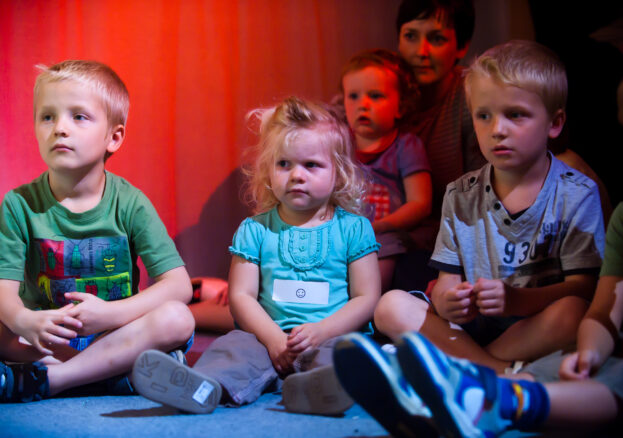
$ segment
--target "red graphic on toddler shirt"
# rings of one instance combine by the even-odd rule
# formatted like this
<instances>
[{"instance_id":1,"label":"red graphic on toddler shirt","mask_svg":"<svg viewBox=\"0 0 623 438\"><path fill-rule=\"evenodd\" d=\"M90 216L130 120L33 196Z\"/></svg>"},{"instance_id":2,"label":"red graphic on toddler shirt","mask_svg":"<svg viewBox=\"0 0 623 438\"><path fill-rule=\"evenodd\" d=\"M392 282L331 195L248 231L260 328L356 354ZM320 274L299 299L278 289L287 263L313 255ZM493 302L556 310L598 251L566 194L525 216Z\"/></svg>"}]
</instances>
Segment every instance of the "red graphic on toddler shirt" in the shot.
<instances>
[{"instance_id":1,"label":"red graphic on toddler shirt","mask_svg":"<svg viewBox=\"0 0 623 438\"><path fill-rule=\"evenodd\" d=\"M367 203L374 207L374 222L390 214L390 200L389 189L385 186L381 184L374 183L370 185L367 197Z\"/></svg>"}]
</instances>

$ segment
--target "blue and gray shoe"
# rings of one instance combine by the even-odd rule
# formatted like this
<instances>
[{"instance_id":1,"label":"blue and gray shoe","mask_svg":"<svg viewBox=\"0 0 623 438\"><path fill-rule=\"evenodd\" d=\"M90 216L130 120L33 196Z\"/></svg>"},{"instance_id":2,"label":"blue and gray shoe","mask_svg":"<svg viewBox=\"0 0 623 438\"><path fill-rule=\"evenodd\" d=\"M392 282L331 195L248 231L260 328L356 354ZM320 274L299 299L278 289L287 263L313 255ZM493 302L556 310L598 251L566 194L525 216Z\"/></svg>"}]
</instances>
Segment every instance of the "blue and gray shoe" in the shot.
<instances>
[{"instance_id":1,"label":"blue and gray shoe","mask_svg":"<svg viewBox=\"0 0 623 438\"><path fill-rule=\"evenodd\" d=\"M403 377L394 354L385 352L375 343L366 336L359 333L352 333L342 337L336 344L333 354L334 367L340 382L349 395L383 426L394 437L437 437L438 433L433 424L430 412L422 403L420 399Z\"/></svg>"},{"instance_id":2,"label":"blue and gray shoe","mask_svg":"<svg viewBox=\"0 0 623 438\"><path fill-rule=\"evenodd\" d=\"M503 419L498 415L497 396L497 376L492 369L474 364L466 360L448 356L418 333L404 333L397 344L397 357L406 378L431 411L435 422L442 435L447 438L474 437L489 437L498 435L508 427L511 421Z\"/></svg>"},{"instance_id":3,"label":"blue and gray shoe","mask_svg":"<svg viewBox=\"0 0 623 438\"><path fill-rule=\"evenodd\" d=\"M47 376L47 367L40 362L28 363L17 363L7 364L0 361L0 403L10 403L38 401L43 399L49 397L49 382Z\"/></svg>"}]
</instances>

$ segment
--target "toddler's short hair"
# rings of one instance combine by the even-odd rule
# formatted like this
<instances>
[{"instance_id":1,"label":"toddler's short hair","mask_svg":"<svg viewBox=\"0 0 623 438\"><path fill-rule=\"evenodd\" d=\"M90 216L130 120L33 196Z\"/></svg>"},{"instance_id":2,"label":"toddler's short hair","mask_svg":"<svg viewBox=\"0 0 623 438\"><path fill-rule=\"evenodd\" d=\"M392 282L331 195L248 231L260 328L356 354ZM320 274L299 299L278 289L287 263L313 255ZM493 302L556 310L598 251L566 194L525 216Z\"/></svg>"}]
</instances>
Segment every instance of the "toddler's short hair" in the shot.
<instances>
[{"instance_id":1,"label":"toddler's short hair","mask_svg":"<svg viewBox=\"0 0 623 438\"><path fill-rule=\"evenodd\" d=\"M396 21L397 32L399 36L401 29L404 24L417 19L424 20L434 16L436 17L449 28L453 28L455 31L458 49L462 49L468 44L472 37L475 24L475 12L472 0L403 0L399 8Z\"/></svg>"},{"instance_id":2,"label":"toddler's short hair","mask_svg":"<svg viewBox=\"0 0 623 438\"><path fill-rule=\"evenodd\" d=\"M109 128L119 125L126 125L129 108L129 94L125 85L116 73L108 66L97 61L79 60L67 60L51 66L36 65L42 71L36 78L34 89L35 102L43 84L66 80L73 80L89 86L101 99L106 110Z\"/></svg>"},{"instance_id":3,"label":"toddler's short hair","mask_svg":"<svg viewBox=\"0 0 623 438\"><path fill-rule=\"evenodd\" d=\"M567 78L564 65L555 53L546 47L533 41L521 40L513 40L506 43L495 46L487 50L472 63L467 72L465 80L466 94L469 98L471 83L474 75L481 75L498 80L505 84L528 90L538 94L551 117L560 109L564 110L567 98Z\"/></svg>"},{"instance_id":4,"label":"toddler's short hair","mask_svg":"<svg viewBox=\"0 0 623 438\"><path fill-rule=\"evenodd\" d=\"M344 66L342 70L340 82L340 91L344 94L343 83L343 78L349 73L362 70L368 67L377 67L385 69L391 72L396 76L399 96L400 100L400 109L402 114L400 121L408 120L407 116L413 112L415 99L418 91L414 77L412 67L398 53L385 49L370 49L358 53L351 57Z\"/></svg>"},{"instance_id":5,"label":"toddler's short hair","mask_svg":"<svg viewBox=\"0 0 623 438\"><path fill-rule=\"evenodd\" d=\"M254 205L256 213L266 211L278 204L270 186L270 172L280 151L291 146L297 139L301 131L313 131L318 135L319 143L328 148L336 173L335 187L330 202L354 213L361 213L365 188L365 183L361 171L353 157L353 148L348 125L339 119L328 106L311 102L295 97L289 97L277 106L270 108L253 110L248 114L247 119L258 118L260 123L259 133L260 139L253 151L252 163L242 168L248 177L247 201Z\"/></svg>"}]
</instances>

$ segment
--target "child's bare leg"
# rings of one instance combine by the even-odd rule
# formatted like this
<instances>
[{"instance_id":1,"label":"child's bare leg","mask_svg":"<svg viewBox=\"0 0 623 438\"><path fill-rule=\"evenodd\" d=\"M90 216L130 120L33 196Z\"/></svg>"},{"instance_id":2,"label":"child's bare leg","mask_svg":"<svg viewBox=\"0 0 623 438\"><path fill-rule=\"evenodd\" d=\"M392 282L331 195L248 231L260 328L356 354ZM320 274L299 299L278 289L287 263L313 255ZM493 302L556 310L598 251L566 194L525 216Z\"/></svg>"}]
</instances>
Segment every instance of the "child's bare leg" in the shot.
<instances>
[{"instance_id":1,"label":"child's bare leg","mask_svg":"<svg viewBox=\"0 0 623 438\"><path fill-rule=\"evenodd\" d=\"M398 339L403 332L410 331L416 331L421 333L447 354L458 357L466 358L480 364L488 366L501 373L510 365L510 361L504 361L495 358L473 340L466 332L435 314L427 302L408 293L398 290L394 290L384 294L378 304L374 314L375 324L380 331L394 340Z\"/></svg>"},{"instance_id":2,"label":"child's bare leg","mask_svg":"<svg viewBox=\"0 0 623 438\"><path fill-rule=\"evenodd\" d=\"M583 381L563 381L544 384L550 399L550 414L546 422L547 425L558 427L581 426L602 426L616 419L619 408L615 395L602 383L592 380Z\"/></svg>"},{"instance_id":3,"label":"child's bare leg","mask_svg":"<svg viewBox=\"0 0 623 438\"><path fill-rule=\"evenodd\" d=\"M212 301L203 301L190 305L189 308L195 320L196 326L197 329L224 333L234 329L234 322L228 305L217 303L211 300Z\"/></svg>"},{"instance_id":4,"label":"child's bare leg","mask_svg":"<svg viewBox=\"0 0 623 438\"><path fill-rule=\"evenodd\" d=\"M83 351L64 363L48 365L48 377L50 388L50 395L56 394L66 389L100 380L124 373L130 370L135 360L141 352L148 349L171 350L187 341L192 334L194 327L194 320L186 305L180 302L172 301L164 304L130 323L103 336Z\"/></svg>"},{"instance_id":5,"label":"child's bare leg","mask_svg":"<svg viewBox=\"0 0 623 438\"><path fill-rule=\"evenodd\" d=\"M500 360L490 354L482 347L472 339L472 337L458 326L447 321L430 311L420 331L425 336L440 349L449 355L470 360L476 363L487 366L493 369L498 373L503 373L505 369L511 365L511 361L506 361Z\"/></svg>"},{"instance_id":6,"label":"child's bare leg","mask_svg":"<svg viewBox=\"0 0 623 438\"><path fill-rule=\"evenodd\" d=\"M498 359L507 361L520 360L532 360L546 355L554 351L566 348L575 341L578 327L588 307L588 303L579 297L569 296L554 302L541 312L533 316L519 321L511 326L501 335L486 347L487 352Z\"/></svg>"},{"instance_id":7,"label":"child's bare leg","mask_svg":"<svg viewBox=\"0 0 623 438\"><path fill-rule=\"evenodd\" d=\"M394 272L397 260L397 256L387 256L389 257L379 258L378 262L381 275L381 293L388 291L392 286Z\"/></svg>"},{"instance_id":8,"label":"child's bare leg","mask_svg":"<svg viewBox=\"0 0 623 438\"><path fill-rule=\"evenodd\" d=\"M420 331L426 317L428 306L426 302L402 290L391 290L382 295L374 312L374 321L377 328L383 333L392 339L397 340L401 334L407 331Z\"/></svg>"}]
</instances>

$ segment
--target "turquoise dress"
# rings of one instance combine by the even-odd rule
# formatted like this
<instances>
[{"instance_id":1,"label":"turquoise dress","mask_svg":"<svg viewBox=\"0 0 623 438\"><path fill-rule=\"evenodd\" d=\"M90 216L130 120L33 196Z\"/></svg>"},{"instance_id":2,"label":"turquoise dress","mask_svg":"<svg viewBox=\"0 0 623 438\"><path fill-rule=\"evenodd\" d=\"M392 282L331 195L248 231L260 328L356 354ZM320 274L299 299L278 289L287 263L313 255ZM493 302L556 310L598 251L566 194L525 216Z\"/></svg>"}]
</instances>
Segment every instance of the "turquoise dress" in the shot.
<instances>
[{"instance_id":1,"label":"turquoise dress","mask_svg":"<svg viewBox=\"0 0 623 438\"><path fill-rule=\"evenodd\" d=\"M337 206L332 219L316 227L305 228L289 225L282 221L276 207L269 211L246 219L240 225L233 238L233 243L228 250L233 254L258 265L260 269L260 278L259 303L284 332L304 323L317 322L336 312L349 300L348 264L372 252L378 251L380 246L376 241L372 227L368 219L351 213ZM326 303L314 303L298 302L295 297L290 301L278 300L274 293L275 280L290 280L328 284L328 298Z\"/></svg>"}]
</instances>

